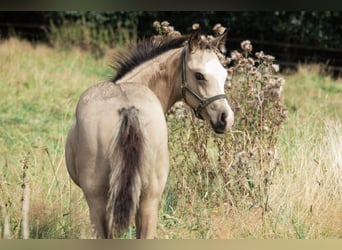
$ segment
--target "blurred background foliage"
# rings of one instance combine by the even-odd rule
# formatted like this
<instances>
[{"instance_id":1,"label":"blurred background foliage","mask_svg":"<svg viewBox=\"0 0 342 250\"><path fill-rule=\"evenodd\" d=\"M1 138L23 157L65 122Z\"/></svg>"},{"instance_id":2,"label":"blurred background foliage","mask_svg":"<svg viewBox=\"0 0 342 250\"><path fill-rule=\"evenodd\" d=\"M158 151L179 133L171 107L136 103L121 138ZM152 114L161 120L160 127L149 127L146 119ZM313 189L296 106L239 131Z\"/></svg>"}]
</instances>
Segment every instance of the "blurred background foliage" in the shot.
<instances>
[{"instance_id":1,"label":"blurred background foliage","mask_svg":"<svg viewBox=\"0 0 342 250\"><path fill-rule=\"evenodd\" d=\"M174 28L183 34L190 33L192 23L199 23L204 33L208 34L212 33L212 28L216 23L220 23L229 29L229 34L226 46L230 51L240 47L240 42L247 39L252 41L256 51L264 50L275 56L282 68L293 68L299 63L320 63L329 67L332 72L340 74L342 70L342 19L340 11L237 11L230 12L222 11L129 11L75 11L51 12L38 11L34 12L0 12L0 38L6 38L14 35L34 41L41 41L46 42L53 46L61 46L65 47L76 46L92 51L100 57L105 49L123 45L129 41L149 36L155 34L152 25L155 20L162 21L166 20L172 24Z\"/></svg>"},{"instance_id":2,"label":"blurred background foliage","mask_svg":"<svg viewBox=\"0 0 342 250\"><path fill-rule=\"evenodd\" d=\"M254 12L213 12L142 12L139 33L146 34L142 31L151 31L149 27L154 19L167 20L182 32L189 32L191 28L190 23L195 22L199 22L203 30L208 31L217 23L221 23L225 26L230 28L230 37L245 39L279 42L303 44L308 44L328 48L336 48L341 47L342 39L342 20L340 12L328 11L313 12L311 11L294 11Z\"/></svg>"},{"instance_id":3,"label":"blurred background foliage","mask_svg":"<svg viewBox=\"0 0 342 250\"><path fill-rule=\"evenodd\" d=\"M49 28L51 22L58 26L71 22L80 23L90 28L103 28L111 30L126 28L132 38L148 36L153 32L152 25L153 21L158 20L162 21L167 20L174 25L174 27L182 33L186 33L190 31L192 23L196 22L200 23L202 29L206 32L210 31L214 24L221 23L225 26L230 28L230 37L240 38L241 39L264 40L278 42L302 44L327 48L340 48L342 44L342 19L340 11L266 11L238 12L212 11L203 12L193 11L161 11L157 12L143 11L128 11L102 12L92 11L88 12L80 11L46 12L2 12L0 16L1 28L1 33L3 37L9 34L10 27L15 30L18 34L31 39L47 39L48 35L44 31ZM29 28L36 28L36 32L29 32Z\"/></svg>"}]
</instances>

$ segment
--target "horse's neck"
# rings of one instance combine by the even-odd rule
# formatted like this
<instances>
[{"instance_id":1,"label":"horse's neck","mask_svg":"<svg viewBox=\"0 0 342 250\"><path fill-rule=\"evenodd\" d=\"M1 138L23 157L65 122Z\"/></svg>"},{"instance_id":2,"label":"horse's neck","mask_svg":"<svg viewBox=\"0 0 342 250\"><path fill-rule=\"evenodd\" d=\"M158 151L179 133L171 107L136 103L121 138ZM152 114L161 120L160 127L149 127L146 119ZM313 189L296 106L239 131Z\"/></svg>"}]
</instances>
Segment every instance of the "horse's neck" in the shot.
<instances>
[{"instance_id":1,"label":"horse's neck","mask_svg":"<svg viewBox=\"0 0 342 250\"><path fill-rule=\"evenodd\" d=\"M137 67L120 79L117 83L122 84L120 83L130 82L139 83L148 86L156 95L160 101L161 104L164 111L165 112L177 101L181 99L181 72L180 57L181 49L175 49L168 51L159 56L148 61Z\"/></svg>"}]
</instances>

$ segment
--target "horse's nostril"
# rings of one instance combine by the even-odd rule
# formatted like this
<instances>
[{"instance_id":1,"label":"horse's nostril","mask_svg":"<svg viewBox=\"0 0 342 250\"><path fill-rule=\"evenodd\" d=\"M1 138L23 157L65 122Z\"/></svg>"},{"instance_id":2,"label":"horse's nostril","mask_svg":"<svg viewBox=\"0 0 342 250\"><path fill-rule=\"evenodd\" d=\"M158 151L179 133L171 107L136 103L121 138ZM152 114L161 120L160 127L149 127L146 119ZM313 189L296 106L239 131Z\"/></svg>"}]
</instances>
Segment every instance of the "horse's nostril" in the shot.
<instances>
[{"instance_id":1,"label":"horse's nostril","mask_svg":"<svg viewBox=\"0 0 342 250\"><path fill-rule=\"evenodd\" d=\"M221 115L220 120L223 124L226 124L226 121L227 115L224 111Z\"/></svg>"}]
</instances>

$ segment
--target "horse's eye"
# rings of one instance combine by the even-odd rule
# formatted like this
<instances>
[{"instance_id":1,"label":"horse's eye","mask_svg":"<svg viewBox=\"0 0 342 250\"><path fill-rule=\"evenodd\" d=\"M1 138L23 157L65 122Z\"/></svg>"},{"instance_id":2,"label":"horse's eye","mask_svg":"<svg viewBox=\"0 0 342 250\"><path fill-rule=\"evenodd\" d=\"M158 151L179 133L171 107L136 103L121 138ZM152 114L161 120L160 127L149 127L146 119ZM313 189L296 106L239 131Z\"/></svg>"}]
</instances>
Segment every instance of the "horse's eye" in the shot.
<instances>
[{"instance_id":1,"label":"horse's eye","mask_svg":"<svg viewBox=\"0 0 342 250\"><path fill-rule=\"evenodd\" d=\"M201 72L196 72L195 74L195 78L199 81L204 80L206 79L204 78L203 74L199 73Z\"/></svg>"}]
</instances>

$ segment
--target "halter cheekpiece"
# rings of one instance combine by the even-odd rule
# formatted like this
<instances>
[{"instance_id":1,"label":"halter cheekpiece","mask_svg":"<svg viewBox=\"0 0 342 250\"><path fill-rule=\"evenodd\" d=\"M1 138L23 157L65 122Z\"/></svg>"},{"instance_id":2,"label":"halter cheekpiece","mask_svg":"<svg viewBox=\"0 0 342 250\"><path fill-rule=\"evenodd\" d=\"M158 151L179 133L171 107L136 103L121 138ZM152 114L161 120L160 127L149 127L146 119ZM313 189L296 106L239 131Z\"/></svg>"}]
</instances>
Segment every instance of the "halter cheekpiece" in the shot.
<instances>
[{"instance_id":1,"label":"halter cheekpiece","mask_svg":"<svg viewBox=\"0 0 342 250\"><path fill-rule=\"evenodd\" d=\"M201 97L197 94L190 88L188 87L186 79L186 67L185 60L186 52L186 48L185 46L182 50L181 55L181 60L182 80L182 95L185 102L187 103L186 98L186 92L187 92L192 95L195 99L199 101L199 105L196 108L192 107L194 113L197 118L203 119L200 113L201 113L202 109L204 108L211 103L217 100L222 99L228 99L226 95L225 94L221 94L205 99Z\"/></svg>"}]
</instances>

